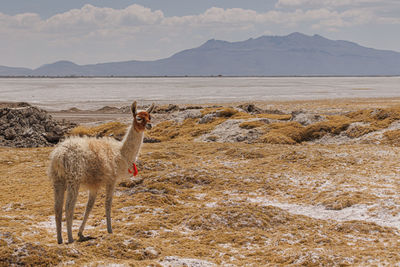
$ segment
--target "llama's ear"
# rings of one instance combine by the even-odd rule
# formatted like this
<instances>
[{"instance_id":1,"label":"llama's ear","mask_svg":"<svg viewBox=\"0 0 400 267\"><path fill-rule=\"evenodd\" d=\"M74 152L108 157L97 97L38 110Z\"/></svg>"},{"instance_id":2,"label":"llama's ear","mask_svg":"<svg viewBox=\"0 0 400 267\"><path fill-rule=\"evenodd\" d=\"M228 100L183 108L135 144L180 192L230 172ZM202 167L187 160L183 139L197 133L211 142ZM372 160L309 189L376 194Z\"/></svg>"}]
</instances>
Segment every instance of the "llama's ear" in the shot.
<instances>
[{"instance_id":1,"label":"llama's ear","mask_svg":"<svg viewBox=\"0 0 400 267\"><path fill-rule=\"evenodd\" d=\"M138 102L134 101L131 106L131 110L133 115L136 116L137 112L137 103Z\"/></svg>"},{"instance_id":2,"label":"llama's ear","mask_svg":"<svg viewBox=\"0 0 400 267\"><path fill-rule=\"evenodd\" d=\"M153 102L152 105L145 111L150 114L154 109L155 108L155 104Z\"/></svg>"},{"instance_id":3,"label":"llama's ear","mask_svg":"<svg viewBox=\"0 0 400 267\"><path fill-rule=\"evenodd\" d=\"M154 109L155 106L153 102L150 107L145 111L150 114Z\"/></svg>"}]
</instances>

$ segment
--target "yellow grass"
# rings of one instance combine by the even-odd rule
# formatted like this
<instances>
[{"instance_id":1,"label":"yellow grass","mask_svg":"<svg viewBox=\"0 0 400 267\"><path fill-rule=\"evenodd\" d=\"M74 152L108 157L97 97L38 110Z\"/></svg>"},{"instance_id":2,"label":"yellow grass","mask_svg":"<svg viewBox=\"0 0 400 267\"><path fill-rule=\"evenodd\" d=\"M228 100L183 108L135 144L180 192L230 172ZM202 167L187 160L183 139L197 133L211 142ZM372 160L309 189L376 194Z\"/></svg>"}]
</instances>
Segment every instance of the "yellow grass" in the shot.
<instances>
[{"instance_id":1,"label":"yellow grass","mask_svg":"<svg viewBox=\"0 0 400 267\"><path fill-rule=\"evenodd\" d=\"M119 140L121 140L125 133L127 129L127 125L124 124L120 122L110 122L101 125L92 127L78 126L74 128L70 131L69 135L74 136L81 136L102 137L113 137Z\"/></svg>"},{"instance_id":2,"label":"yellow grass","mask_svg":"<svg viewBox=\"0 0 400 267\"><path fill-rule=\"evenodd\" d=\"M238 126L241 128L247 129L251 129L263 126L265 125L265 122L261 121L246 121L242 123Z\"/></svg>"},{"instance_id":3,"label":"yellow grass","mask_svg":"<svg viewBox=\"0 0 400 267\"><path fill-rule=\"evenodd\" d=\"M384 138L383 142L384 144L388 144L398 146L400 146L400 130L392 130L384 133Z\"/></svg>"},{"instance_id":4,"label":"yellow grass","mask_svg":"<svg viewBox=\"0 0 400 267\"><path fill-rule=\"evenodd\" d=\"M365 221L348 221L322 220L292 213L264 202L249 201L258 198L300 205L325 206L327 210L341 210L359 205L400 203L399 195L388 192L377 196L373 194L382 187L382 182L395 186L396 182L392 167L397 161L396 153L378 153L376 145L348 146L271 145L267 144L224 144L172 141L156 144L144 144L138 165L141 183L122 183L117 187L113 205L114 234L107 234L104 218L104 192L101 191L88 223L87 234L97 238L86 242L67 245L56 245L55 227L50 224L53 219L53 202L52 189L45 173L51 148L23 149L0 149L0 170L1 174L0 217L1 236L0 263L5 266L12 263L31 265L55 265L70 262L75 266L103 264L131 264L141 266L156 266L168 256L203 260L219 265L233 264L237 266L256 265L284 266L290 264L312 265L315 260L317 265L369 265L370 260L379 263L385 262L392 266L400 261L398 251L400 240L396 230ZM82 219L88 193L81 189L76 210L75 220L78 224ZM390 152L398 152L396 148L382 146L378 148ZM400 212L395 206L387 206L393 215ZM346 153L347 157L337 156ZM66 233L64 221L64 238ZM74 236L78 233L75 227ZM156 254L149 253L152 249Z\"/></svg>"},{"instance_id":5,"label":"yellow grass","mask_svg":"<svg viewBox=\"0 0 400 267\"><path fill-rule=\"evenodd\" d=\"M97 238L81 243L56 245L52 187L46 175L49 154L53 148L18 149L0 147L0 265L54 266L58 265L89 266L118 264L130 266L160 266L169 256L206 261L221 266L367 266L380 265L395 266L400 263L400 246L399 229L392 224L400 213L400 201L397 169L400 141L400 130L384 131L381 144L312 145L303 142L324 136L344 133L352 137L362 136L399 119L397 106L381 107L377 112L365 109L327 116L327 120L306 126L288 120L257 126L256 130L264 133L256 144L232 143L205 143L192 141L199 135L210 132L219 124L238 115L217 118L209 124L198 124L198 119L187 119L183 123L163 122L155 126L147 135L160 139L162 143L144 144L138 162L139 178L122 180L117 186L112 211L114 234L107 234L104 213L105 193L101 191L88 221L86 234ZM97 128L77 128L76 134L107 135L122 131L122 125L107 124ZM76 208L75 222L79 225L82 219L88 193L82 188ZM348 128L354 122L363 122L360 127ZM351 108L351 104L341 103L341 107ZM65 220L63 225L64 239L66 235ZM357 211L365 215L356 217ZM302 208L308 211L299 215ZM309 102L314 111L315 103ZM343 219L340 214L351 216ZM250 120L257 117L249 114ZM331 215L324 217L325 211ZM77 227L73 236L77 237ZM330 107L324 102L324 108Z\"/></svg>"},{"instance_id":6,"label":"yellow grass","mask_svg":"<svg viewBox=\"0 0 400 267\"><path fill-rule=\"evenodd\" d=\"M213 113L216 113L217 117L231 117L237 113L239 112L235 109L230 107L220 107L218 108L206 108L202 110L201 111L202 114L205 115Z\"/></svg>"},{"instance_id":7,"label":"yellow grass","mask_svg":"<svg viewBox=\"0 0 400 267\"><path fill-rule=\"evenodd\" d=\"M171 121L166 121L156 125L152 130L146 134L151 137L156 138L162 141L167 141L175 139L184 140L193 140L194 138L207 133L211 131L219 124L225 121L227 118L215 118L212 122L203 124L198 123L199 119L187 119L181 124L176 123Z\"/></svg>"}]
</instances>

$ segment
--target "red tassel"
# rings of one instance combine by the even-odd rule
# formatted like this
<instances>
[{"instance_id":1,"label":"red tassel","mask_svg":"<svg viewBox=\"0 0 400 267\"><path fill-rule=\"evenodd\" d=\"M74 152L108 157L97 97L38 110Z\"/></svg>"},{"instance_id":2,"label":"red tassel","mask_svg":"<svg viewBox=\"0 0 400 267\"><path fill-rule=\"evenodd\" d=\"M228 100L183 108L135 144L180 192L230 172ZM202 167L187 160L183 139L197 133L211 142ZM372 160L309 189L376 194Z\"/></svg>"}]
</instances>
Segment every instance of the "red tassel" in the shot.
<instances>
[{"instance_id":1,"label":"red tassel","mask_svg":"<svg viewBox=\"0 0 400 267\"><path fill-rule=\"evenodd\" d=\"M137 164L133 163L133 170L130 170L128 167L128 172L132 174L133 172L133 176L136 176L138 174L138 170L136 165Z\"/></svg>"}]
</instances>

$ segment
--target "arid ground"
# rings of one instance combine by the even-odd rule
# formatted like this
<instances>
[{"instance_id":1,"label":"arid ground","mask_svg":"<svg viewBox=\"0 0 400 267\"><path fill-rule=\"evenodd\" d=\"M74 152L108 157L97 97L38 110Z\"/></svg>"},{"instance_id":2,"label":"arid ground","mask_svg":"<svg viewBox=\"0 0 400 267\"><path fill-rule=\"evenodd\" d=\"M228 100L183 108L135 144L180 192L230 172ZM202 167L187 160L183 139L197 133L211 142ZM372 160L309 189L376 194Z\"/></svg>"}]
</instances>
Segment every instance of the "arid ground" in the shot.
<instances>
[{"instance_id":1,"label":"arid ground","mask_svg":"<svg viewBox=\"0 0 400 267\"><path fill-rule=\"evenodd\" d=\"M51 265L92 266L114 264L120 266L400 266L400 99L346 99L348 100L254 103L256 108L236 103L222 107L192 108L154 114L156 124L146 137L153 143L144 143L139 158L139 176L121 181L116 189L112 212L114 233L108 235L105 224L104 191L99 195L84 232L95 238L86 242L57 245L54 221L52 187L46 175L49 154L53 148L20 148L0 147L0 265ZM107 135L120 136L129 120L129 114L89 114L64 112L52 115L58 118L67 118L84 124L73 130L70 134L101 136ZM87 192L81 188L74 220L74 238L82 219L87 199ZM120 123L101 124L108 119L119 118ZM106 119L94 123L92 117ZM66 240L65 220L62 226Z\"/></svg>"}]
</instances>

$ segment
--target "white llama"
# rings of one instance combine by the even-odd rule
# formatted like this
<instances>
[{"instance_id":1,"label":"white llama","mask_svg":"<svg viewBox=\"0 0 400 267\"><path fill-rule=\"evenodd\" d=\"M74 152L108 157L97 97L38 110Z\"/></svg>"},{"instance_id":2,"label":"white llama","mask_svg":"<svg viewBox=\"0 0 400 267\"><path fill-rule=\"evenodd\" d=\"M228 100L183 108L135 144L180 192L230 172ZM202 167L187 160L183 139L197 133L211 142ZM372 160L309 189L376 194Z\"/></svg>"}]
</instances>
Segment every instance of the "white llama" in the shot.
<instances>
[{"instance_id":1,"label":"white llama","mask_svg":"<svg viewBox=\"0 0 400 267\"><path fill-rule=\"evenodd\" d=\"M98 191L103 184L106 188L106 194L105 207L108 233L112 233L111 220L111 207L113 194L116 182L118 178L127 177L130 171L130 167L134 166L138 154L143 141L143 137L145 129L151 129L150 119L151 120L150 112L154 109L154 104L146 111L137 112L136 101L130 106L133 114L133 122L131 126L128 130L122 142L117 141L112 138L92 138L86 137L82 138L76 137L69 138L58 145L50 155L50 163L48 174L53 183L55 204L54 204L57 235L57 240L59 244L63 243L61 226L64 197L65 190L67 193L65 207L68 238L69 244L74 241L72 234L72 225L74 210L80 185L86 186L89 191L89 196L83 220L78 233L79 240L84 241L90 239L90 237L84 237L83 233L86 222L94 204L96 197Z\"/></svg>"}]
</instances>

